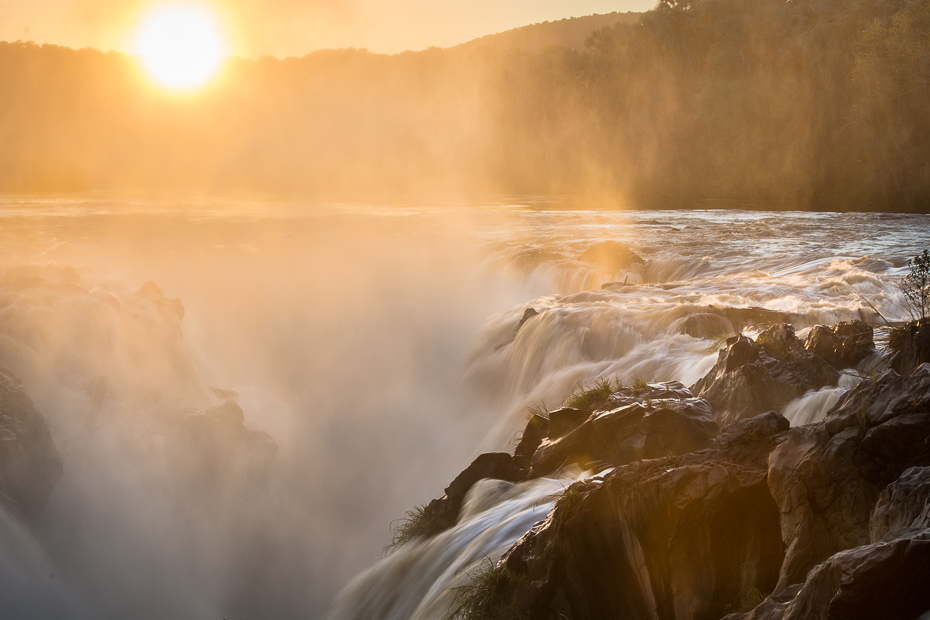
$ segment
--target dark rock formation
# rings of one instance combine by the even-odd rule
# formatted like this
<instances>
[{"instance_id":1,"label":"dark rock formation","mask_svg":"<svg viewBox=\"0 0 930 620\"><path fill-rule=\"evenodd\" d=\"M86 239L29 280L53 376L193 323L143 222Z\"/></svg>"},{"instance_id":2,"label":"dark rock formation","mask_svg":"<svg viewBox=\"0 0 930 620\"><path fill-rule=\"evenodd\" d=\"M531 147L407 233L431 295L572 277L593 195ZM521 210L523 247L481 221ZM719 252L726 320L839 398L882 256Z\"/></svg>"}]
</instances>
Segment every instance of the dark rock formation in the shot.
<instances>
[{"instance_id":1,"label":"dark rock formation","mask_svg":"<svg viewBox=\"0 0 930 620\"><path fill-rule=\"evenodd\" d=\"M621 269L627 268L634 264L643 264L646 262L621 243L614 241L605 241L596 244L590 247L580 254L579 259L585 261L598 263L606 267L611 271L615 272Z\"/></svg>"},{"instance_id":2,"label":"dark rock formation","mask_svg":"<svg viewBox=\"0 0 930 620\"><path fill-rule=\"evenodd\" d=\"M756 341L741 335L734 336L726 341L726 345L718 354L718 360L713 369L691 388L695 395L706 399L713 409L716 420L723 427L741 418L752 417L770 409L781 410L788 402L810 390L836 384L840 375L835 369L818 356L806 350L790 325L778 324L761 333Z\"/></svg>"},{"instance_id":3,"label":"dark rock formation","mask_svg":"<svg viewBox=\"0 0 930 620\"><path fill-rule=\"evenodd\" d=\"M873 328L861 321L842 322L832 327L818 325L812 328L808 335L804 345L806 349L817 355L835 367L841 369L855 367L875 350Z\"/></svg>"},{"instance_id":4,"label":"dark rock formation","mask_svg":"<svg viewBox=\"0 0 930 620\"><path fill-rule=\"evenodd\" d=\"M506 453L488 453L480 455L445 488L445 495L441 498L432 500L424 509L424 518L428 524L426 536L433 536L453 526L458 518L467 492L479 480L488 478L514 482L525 480L527 474L519 459Z\"/></svg>"},{"instance_id":5,"label":"dark rock formation","mask_svg":"<svg viewBox=\"0 0 930 620\"><path fill-rule=\"evenodd\" d=\"M890 367L902 375L907 375L914 371L919 365L930 362L930 322L924 320L915 322L911 322L904 326L896 336L894 345L897 350L890 362Z\"/></svg>"},{"instance_id":6,"label":"dark rock formation","mask_svg":"<svg viewBox=\"0 0 930 620\"><path fill-rule=\"evenodd\" d=\"M682 319L675 327L677 332L697 338L713 339L719 336L733 334L735 331L733 325L726 317L711 313L703 312L688 315Z\"/></svg>"},{"instance_id":7,"label":"dark rock formation","mask_svg":"<svg viewBox=\"0 0 930 620\"><path fill-rule=\"evenodd\" d=\"M594 412L581 424L560 436L544 441L533 456L531 478L549 474L570 463L590 466L598 463L618 465L645 458L684 454L707 447L719 430L707 402L699 398L653 400L624 405L610 411Z\"/></svg>"},{"instance_id":8,"label":"dark rock formation","mask_svg":"<svg viewBox=\"0 0 930 620\"><path fill-rule=\"evenodd\" d=\"M8 370L0 369L0 500L19 514L28 522L34 523L44 509L53 487L62 475L62 463L58 452L53 443L47 421L34 407L21 382Z\"/></svg>"},{"instance_id":9,"label":"dark rock formation","mask_svg":"<svg viewBox=\"0 0 930 620\"><path fill-rule=\"evenodd\" d=\"M911 620L930 609L930 590L927 586L930 575L930 529L915 536L861 546L835 554L809 572L805 581L768 598L750 613L727 615L724 620L819 620L838 619Z\"/></svg>"},{"instance_id":10,"label":"dark rock formation","mask_svg":"<svg viewBox=\"0 0 930 620\"><path fill-rule=\"evenodd\" d=\"M875 543L904 529L915 530L930 528L930 467L912 467L904 472L897 480L889 485L882 491L870 517L870 542Z\"/></svg>"},{"instance_id":11,"label":"dark rock formation","mask_svg":"<svg viewBox=\"0 0 930 620\"><path fill-rule=\"evenodd\" d=\"M554 440L560 438L572 430L579 426L590 416L590 412L571 407L564 407L557 410L550 412L548 440Z\"/></svg>"},{"instance_id":12,"label":"dark rock formation","mask_svg":"<svg viewBox=\"0 0 930 620\"><path fill-rule=\"evenodd\" d=\"M783 443L774 450L769 459L769 487L781 512L782 534L788 547L778 589L802 582L810 569L835 553L869 543L870 516L881 491L909 467L930 464L930 445L926 442L930 432L930 366L922 366L914 375L905 379L890 370L874 383L866 381L850 392L829 412L823 424L791 429Z\"/></svg>"},{"instance_id":13,"label":"dark rock formation","mask_svg":"<svg viewBox=\"0 0 930 620\"><path fill-rule=\"evenodd\" d=\"M529 419L519 442L514 451L514 458L522 468L527 469L531 466L531 458L543 440L549 435L551 426L551 421L539 415L534 414Z\"/></svg>"},{"instance_id":14,"label":"dark rock formation","mask_svg":"<svg viewBox=\"0 0 930 620\"><path fill-rule=\"evenodd\" d=\"M737 423L725 431L704 451L681 456L639 461L617 468L600 482L596 480L571 486L548 518L519 540L500 562L518 578L508 595L524 602L535 619L570 617L576 619L625 618L719 618L729 609L744 605L756 590L767 592L774 587L785 550L779 532L778 511L766 488L766 459L789 426L783 417L771 413Z\"/></svg>"}]
</instances>

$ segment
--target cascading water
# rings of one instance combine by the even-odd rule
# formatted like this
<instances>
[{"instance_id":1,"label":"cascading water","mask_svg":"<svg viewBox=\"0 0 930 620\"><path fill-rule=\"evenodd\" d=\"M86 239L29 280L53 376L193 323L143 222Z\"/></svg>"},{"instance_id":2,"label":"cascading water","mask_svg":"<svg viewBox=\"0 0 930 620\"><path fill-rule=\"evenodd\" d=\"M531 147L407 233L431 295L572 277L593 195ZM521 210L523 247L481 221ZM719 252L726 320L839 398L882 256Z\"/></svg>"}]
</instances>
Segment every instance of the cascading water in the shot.
<instances>
[{"instance_id":1,"label":"cascading water","mask_svg":"<svg viewBox=\"0 0 930 620\"><path fill-rule=\"evenodd\" d=\"M511 205L434 208L275 204L220 201L173 203L42 198L0 203L0 363L17 374L48 421L65 466L41 520L32 531L0 521L2 531L38 550L21 568L29 576L46 561L57 579L35 584L78 617L168 617L322 617L340 586L372 562L388 541L388 522L434 496L480 451L504 450L532 404L556 407L577 384L602 378L695 381L715 363L714 335L688 336L683 325L692 314L724 314L735 330L760 307L804 328L848 319L904 316L894 280L906 271L906 260L928 245L930 223L919 216L718 211L660 212L545 211ZM472 495L466 517L438 538L405 544L368 570L341 598L338 618L442 618L451 593L486 556L494 559L548 511L558 493L581 474L566 473L559 479L516 485L482 483ZM182 422L229 399L243 406L246 428L268 433L278 446L273 464L258 484L250 478L249 460L222 443L209 467ZM819 419L851 378L839 387L806 394L784 409L795 425ZM609 239L626 245L644 260L618 268L579 258L587 248ZM8 544L0 552L14 573L19 557ZM97 408L93 397L97 385L108 386Z\"/></svg>"}]
</instances>

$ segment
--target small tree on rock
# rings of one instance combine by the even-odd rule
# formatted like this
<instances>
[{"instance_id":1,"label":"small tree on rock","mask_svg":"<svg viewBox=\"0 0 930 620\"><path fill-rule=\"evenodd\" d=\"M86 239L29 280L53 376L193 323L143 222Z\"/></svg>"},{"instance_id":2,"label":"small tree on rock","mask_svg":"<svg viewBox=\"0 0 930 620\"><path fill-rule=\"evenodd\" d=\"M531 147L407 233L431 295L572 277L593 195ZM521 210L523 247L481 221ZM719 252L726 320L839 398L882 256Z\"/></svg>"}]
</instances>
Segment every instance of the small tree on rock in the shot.
<instances>
[{"instance_id":1,"label":"small tree on rock","mask_svg":"<svg viewBox=\"0 0 930 620\"><path fill-rule=\"evenodd\" d=\"M907 306L915 320L922 320L926 318L930 307L930 252L925 249L922 253L907 262L911 272L904 276L899 286L904 296Z\"/></svg>"}]
</instances>

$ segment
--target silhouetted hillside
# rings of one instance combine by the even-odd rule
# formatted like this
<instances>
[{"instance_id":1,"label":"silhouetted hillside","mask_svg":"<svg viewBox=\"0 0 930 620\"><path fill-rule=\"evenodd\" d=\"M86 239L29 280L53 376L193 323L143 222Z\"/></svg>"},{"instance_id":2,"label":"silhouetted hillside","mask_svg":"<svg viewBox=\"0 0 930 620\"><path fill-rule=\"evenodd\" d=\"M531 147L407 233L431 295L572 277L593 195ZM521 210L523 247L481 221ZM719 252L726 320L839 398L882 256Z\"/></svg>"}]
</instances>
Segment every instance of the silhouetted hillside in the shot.
<instances>
[{"instance_id":1,"label":"silhouetted hillside","mask_svg":"<svg viewBox=\"0 0 930 620\"><path fill-rule=\"evenodd\" d=\"M806 208L927 210L930 196L930 0L749 0L700 0L679 5L668 0L631 22L593 30L580 50L546 45L542 51L525 51L519 30L499 35L508 45L476 44L386 56L359 50L329 50L289 59L230 60L216 85L190 96L168 96L149 85L130 57L23 43L0 43L0 140L0 191L22 191L114 188L289 192L317 195L495 193L571 194L631 206L687 206L708 198Z\"/></svg>"},{"instance_id":2,"label":"silhouetted hillside","mask_svg":"<svg viewBox=\"0 0 930 620\"><path fill-rule=\"evenodd\" d=\"M488 35L457 46L451 49L471 49L481 46L491 46L508 50L520 50L528 52L540 52L551 46L560 46L572 49L583 48L585 41L593 31L620 23L632 24L639 21L643 14L632 12L615 12L607 14L586 16L539 23L512 29L504 32Z\"/></svg>"}]
</instances>

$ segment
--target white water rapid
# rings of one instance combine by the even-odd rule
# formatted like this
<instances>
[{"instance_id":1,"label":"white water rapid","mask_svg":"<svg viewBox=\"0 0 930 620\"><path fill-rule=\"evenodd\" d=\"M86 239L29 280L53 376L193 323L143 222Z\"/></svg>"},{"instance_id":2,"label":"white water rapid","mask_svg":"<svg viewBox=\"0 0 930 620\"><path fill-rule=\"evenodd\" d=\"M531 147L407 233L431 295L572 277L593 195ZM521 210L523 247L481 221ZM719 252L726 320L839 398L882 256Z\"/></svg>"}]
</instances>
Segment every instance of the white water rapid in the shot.
<instances>
[{"instance_id":1,"label":"white water rapid","mask_svg":"<svg viewBox=\"0 0 930 620\"><path fill-rule=\"evenodd\" d=\"M432 542L412 541L379 561L393 519L436 496L481 451L506 450L533 403L555 408L577 384L599 378L677 380L690 386L716 359L713 338L681 334L687 316L712 309L738 317L756 307L780 313L799 330L848 319L904 316L896 279L906 272L906 260L930 244L930 222L924 216L727 211L563 211L516 203L487 205L329 205L268 202L26 197L0 200L0 365L16 374L49 424L65 469L40 520L26 527L11 513L0 518L0 571L31 587L3 590L11 609L35 609L36 601L48 601L49 618L314 618L441 618L447 611L450 591L476 566L497 556L547 513L556 497L579 473L522 485L480 484L461 523ZM247 432L266 432L277 447L270 468L255 475L256 454L198 440L185 422L232 398L242 407ZM857 378L850 376L840 387L804 395L784 411L795 425L818 419ZM644 260L623 269L581 260L581 252L602 241L620 241ZM538 313L516 329L528 307ZM336 592L353 583L333 608ZM106 377L102 401L93 396Z\"/></svg>"}]
</instances>

